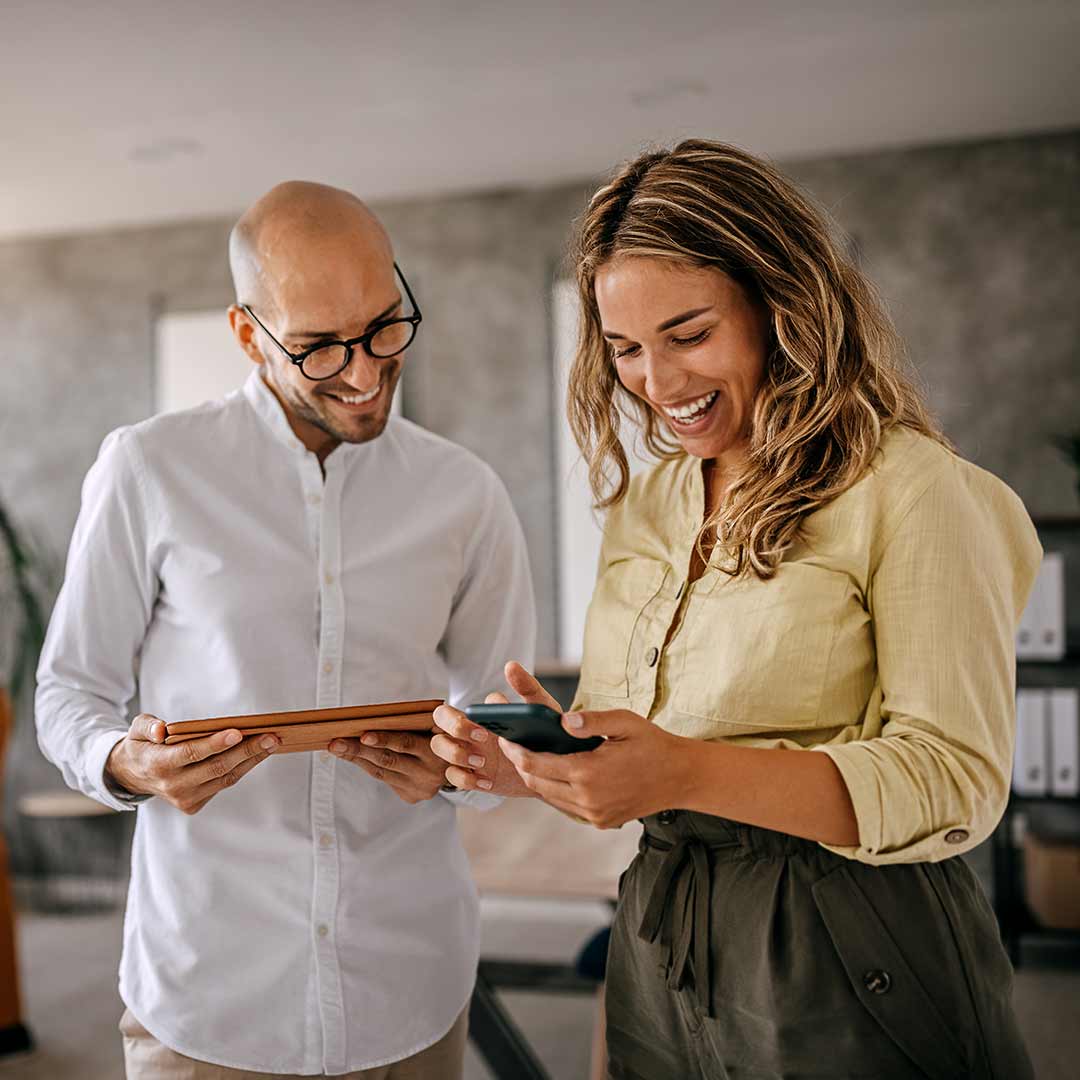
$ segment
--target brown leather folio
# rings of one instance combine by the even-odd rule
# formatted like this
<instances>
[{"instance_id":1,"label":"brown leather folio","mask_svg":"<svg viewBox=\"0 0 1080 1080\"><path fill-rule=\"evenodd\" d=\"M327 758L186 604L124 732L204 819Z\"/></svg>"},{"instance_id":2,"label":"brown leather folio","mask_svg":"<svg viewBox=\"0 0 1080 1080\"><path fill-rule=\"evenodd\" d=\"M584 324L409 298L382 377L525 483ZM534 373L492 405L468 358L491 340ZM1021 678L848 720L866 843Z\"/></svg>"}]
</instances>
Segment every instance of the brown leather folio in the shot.
<instances>
[{"instance_id":1,"label":"brown leather folio","mask_svg":"<svg viewBox=\"0 0 1080 1080\"><path fill-rule=\"evenodd\" d=\"M282 740L275 753L323 750L336 738L357 737L368 731L402 731L429 733L435 730L432 711L445 702L436 699L384 703L370 705L243 715L179 721L166 725L166 744L173 744L236 728L246 737L270 732Z\"/></svg>"}]
</instances>

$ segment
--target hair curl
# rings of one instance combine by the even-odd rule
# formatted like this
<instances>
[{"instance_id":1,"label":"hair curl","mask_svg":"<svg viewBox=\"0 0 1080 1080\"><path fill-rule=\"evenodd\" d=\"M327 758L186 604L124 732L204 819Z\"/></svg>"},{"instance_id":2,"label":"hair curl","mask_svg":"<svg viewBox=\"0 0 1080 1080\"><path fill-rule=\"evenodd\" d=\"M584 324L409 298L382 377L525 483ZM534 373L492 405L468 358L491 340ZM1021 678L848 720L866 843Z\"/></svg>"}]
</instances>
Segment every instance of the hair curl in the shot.
<instances>
[{"instance_id":1,"label":"hair curl","mask_svg":"<svg viewBox=\"0 0 1080 1080\"><path fill-rule=\"evenodd\" d=\"M699 540L712 530L731 558L725 569L737 577L749 568L763 579L771 577L806 516L852 486L870 464L886 431L900 424L949 445L928 412L907 365L902 345L875 289L834 241L827 216L770 164L729 144L688 139L669 151L645 153L624 166L592 198L578 225L573 253L582 312L577 353L569 375L567 410L571 428L585 459L597 508L609 508L626 496L630 470L619 436L622 418L639 424L647 451L663 460L685 455L657 413L621 386L602 330L594 289L596 270L617 256L656 256L723 271L764 303L770 314L767 370L752 408L746 468L730 484L724 506L703 523Z\"/></svg>"}]
</instances>

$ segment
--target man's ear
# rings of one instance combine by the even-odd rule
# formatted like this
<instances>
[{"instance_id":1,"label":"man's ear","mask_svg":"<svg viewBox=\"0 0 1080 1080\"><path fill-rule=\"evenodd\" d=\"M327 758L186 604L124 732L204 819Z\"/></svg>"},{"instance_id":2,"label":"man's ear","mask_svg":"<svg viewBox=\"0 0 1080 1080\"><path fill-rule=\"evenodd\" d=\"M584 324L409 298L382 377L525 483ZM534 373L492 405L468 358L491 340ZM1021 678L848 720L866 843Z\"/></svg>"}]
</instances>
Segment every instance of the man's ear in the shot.
<instances>
[{"instance_id":1,"label":"man's ear","mask_svg":"<svg viewBox=\"0 0 1080 1080\"><path fill-rule=\"evenodd\" d=\"M233 304L228 309L228 316L231 329L238 344L253 362L260 365L265 362L264 357L258 347L255 339L256 333L256 328L252 320L239 305Z\"/></svg>"}]
</instances>

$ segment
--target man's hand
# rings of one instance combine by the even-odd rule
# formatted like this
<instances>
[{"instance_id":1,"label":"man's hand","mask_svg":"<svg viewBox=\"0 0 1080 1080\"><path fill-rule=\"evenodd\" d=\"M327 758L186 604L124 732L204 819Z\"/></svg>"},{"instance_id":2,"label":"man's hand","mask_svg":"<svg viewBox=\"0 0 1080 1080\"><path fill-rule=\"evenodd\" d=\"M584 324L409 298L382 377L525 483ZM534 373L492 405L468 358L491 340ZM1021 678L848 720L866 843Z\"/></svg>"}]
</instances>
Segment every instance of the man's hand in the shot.
<instances>
[{"instance_id":1,"label":"man's hand","mask_svg":"<svg viewBox=\"0 0 1080 1080\"><path fill-rule=\"evenodd\" d=\"M232 729L171 745L164 745L167 725L158 718L148 714L141 714L133 720L128 733L113 748L106 762L105 777L116 786L134 795L145 794L158 796L187 814L196 814L220 791L234 784L270 755L280 741L273 734L245 739L238 730Z\"/></svg>"},{"instance_id":2,"label":"man's hand","mask_svg":"<svg viewBox=\"0 0 1080 1080\"><path fill-rule=\"evenodd\" d=\"M405 802L413 804L433 798L445 782L445 763L432 752L429 739L421 734L396 731L366 732L361 738L335 739L328 749L341 759L353 762L374 778L385 783Z\"/></svg>"},{"instance_id":3,"label":"man's hand","mask_svg":"<svg viewBox=\"0 0 1080 1080\"><path fill-rule=\"evenodd\" d=\"M434 711L435 723L443 730L430 741L433 751L452 767L446 769L445 776L455 787L465 790L477 789L512 797L529 797L534 795L512 763L503 752L499 739L482 727L471 722L460 710L444 704ZM561 706L524 667L514 661L505 666L505 675L510 686L525 702L543 704L561 713ZM504 704L508 700L501 693L491 693L484 699L487 704Z\"/></svg>"}]
</instances>

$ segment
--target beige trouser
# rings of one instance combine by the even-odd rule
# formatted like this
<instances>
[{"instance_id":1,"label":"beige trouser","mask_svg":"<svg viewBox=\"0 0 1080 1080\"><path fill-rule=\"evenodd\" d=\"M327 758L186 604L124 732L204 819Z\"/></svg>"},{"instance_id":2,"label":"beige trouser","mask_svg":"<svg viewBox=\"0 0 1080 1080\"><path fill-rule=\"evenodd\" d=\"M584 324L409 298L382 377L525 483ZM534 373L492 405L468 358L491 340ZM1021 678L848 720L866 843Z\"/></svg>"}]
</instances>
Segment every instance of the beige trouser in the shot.
<instances>
[{"instance_id":1,"label":"beige trouser","mask_svg":"<svg viewBox=\"0 0 1080 1080\"><path fill-rule=\"evenodd\" d=\"M203 1062L184 1056L164 1046L138 1022L129 1010L125 1010L119 1025L123 1038L127 1080L295 1080L290 1074L271 1074L230 1068ZM345 1074L339 1080L461 1080L468 1027L468 1011L467 1007L446 1035L432 1046L398 1062Z\"/></svg>"}]
</instances>

